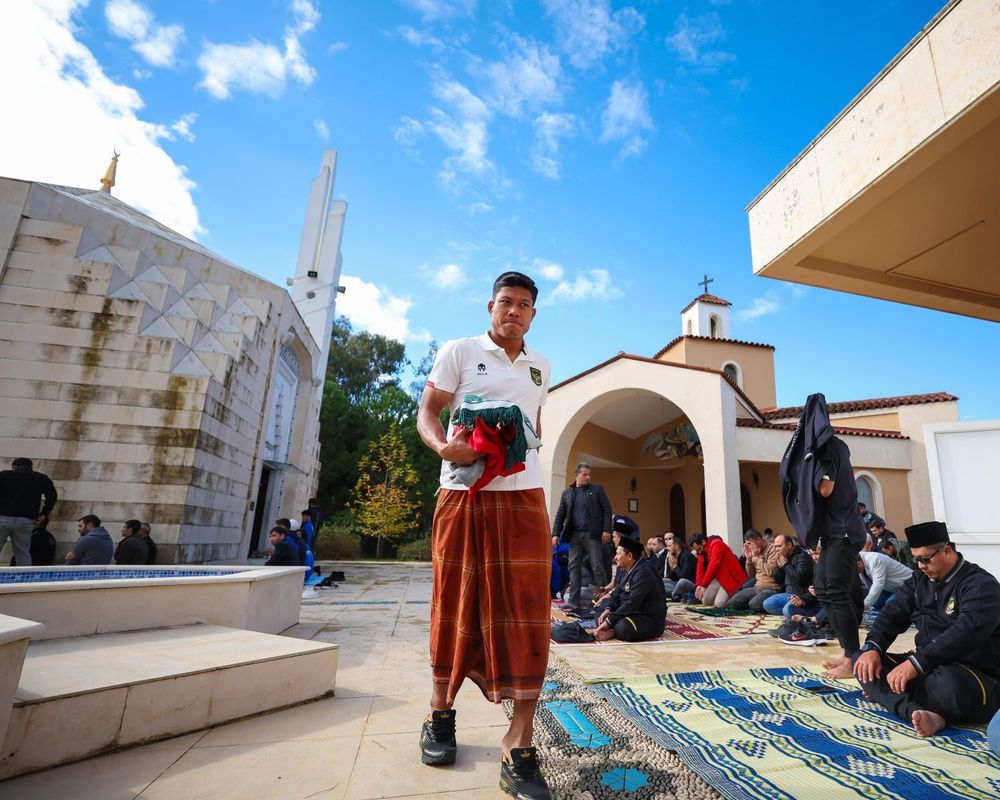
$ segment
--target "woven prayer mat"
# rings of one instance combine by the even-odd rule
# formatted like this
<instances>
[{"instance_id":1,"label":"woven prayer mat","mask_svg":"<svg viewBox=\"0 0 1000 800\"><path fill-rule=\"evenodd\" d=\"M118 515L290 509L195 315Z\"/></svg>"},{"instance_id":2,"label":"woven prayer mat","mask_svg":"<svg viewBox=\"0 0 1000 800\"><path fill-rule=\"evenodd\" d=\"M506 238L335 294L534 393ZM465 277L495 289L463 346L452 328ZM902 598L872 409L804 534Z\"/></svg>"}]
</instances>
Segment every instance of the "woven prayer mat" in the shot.
<instances>
[{"instance_id":1,"label":"woven prayer mat","mask_svg":"<svg viewBox=\"0 0 1000 800\"><path fill-rule=\"evenodd\" d=\"M678 756L720 794L732 800L796 800L802 798L904 798L908 800L936 800L947 798L994 800L1000 795L1000 760L990 752L981 728L951 728L927 740L882 707L865 699L856 684L820 678L818 674L801 667L724 672L712 671L636 677L598 686L594 689L640 729Z\"/></svg>"},{"instance_id":2,"label":"woven prayer mat","mask_svg":"<svg viewBox=\"0 0 1000 800\"><path fill-rule=\"evenodd\" d=\"M759 615L761 613L747 608L738 608L729 606L718 608L711 606L697 605L699 606L686 606L687 610L711 617L728 617L751 616Z\"/></svg>"},{"instance_id":3,"label":"woven prayer mat","mask_svg":"<svg viewBox=\"0 0 1000 800\"><path fill-rule=\"evenodd\" d=\"M770 629L778 626L781 621L781 617L753 612L736 616L721 616L712 612L726 610L709 607L686 607L682 608L671 608L668 614L678 621L689 624L706 626L720 631L729 636L742 636L766 633Z\"/></svg>"},{"instance_id":4,"label":"woven prayer mat","mask_svg":"<svg viewBox=\"0 0 1000 800\"><path fill-rule=\"evenodd\" d=\"M708 786L675 755L635 727L609 703L595 695L576 672L554 658L550 662L535 715L533 743L538 749L540 764L555 800L610 800L615 797L630 800L718 800L719 795ZM512 703L504 700L503 707L509 718L512 714Z\"/></svg>"},{"instance_id":5,"label":"woven prayer mat","mask_svg":"<svg viewBox=\"0 0 1000 800\"><path fill-rule=\"evenodd\" d=\"M564 643L552 641L553 645L561 647L580 646L605 646L638 645L677 641L690 641L713 640L725 638L735 638L743 634L721 630L699 623L673 619L669 615L666 620L664 633L660 637L636 642L627 642L615 639L598 642L597 640L579 643ZM576 621L586 629L591 629L596 626L596 620L581 620L570 617L563 618L556 618L554 611L552 623L553 628L561 621Z\"/></svg>"}]
</instances>

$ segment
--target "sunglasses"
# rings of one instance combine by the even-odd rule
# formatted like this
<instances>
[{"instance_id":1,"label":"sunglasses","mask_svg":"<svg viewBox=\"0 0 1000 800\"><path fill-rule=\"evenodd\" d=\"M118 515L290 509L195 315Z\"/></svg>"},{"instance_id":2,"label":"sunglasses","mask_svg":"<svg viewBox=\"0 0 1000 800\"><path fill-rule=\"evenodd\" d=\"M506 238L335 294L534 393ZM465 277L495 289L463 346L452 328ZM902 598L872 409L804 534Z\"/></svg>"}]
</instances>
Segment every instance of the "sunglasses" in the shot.
<instances>
[{"instance_id":1,"label":"sunglasses","mask_svg":"<svg viewBox=\"0 0 1000 800\"><path fill-rule=\"evenodd\" d=\"M913 560L918 564L926 565L930 563L934 558L946 545L942 543L932 554L925 556L913 556Z\"/></svg>"}]
</instances>

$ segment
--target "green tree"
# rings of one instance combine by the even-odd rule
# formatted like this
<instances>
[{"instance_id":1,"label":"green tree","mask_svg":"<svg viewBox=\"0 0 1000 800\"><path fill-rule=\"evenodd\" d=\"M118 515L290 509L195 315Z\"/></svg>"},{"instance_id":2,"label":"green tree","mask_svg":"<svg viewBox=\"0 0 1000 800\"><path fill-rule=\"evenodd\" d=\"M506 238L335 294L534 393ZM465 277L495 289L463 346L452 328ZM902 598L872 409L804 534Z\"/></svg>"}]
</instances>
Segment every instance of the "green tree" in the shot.
<instances>
[{"instance_id":1,"label":"green tree","mask_svg":"<svg viewBox=\"0 0 1000 800\"><path fill-rule=\"evenodd\" d=\"M319 482L318 495L329 516L345 507L358 476L358 460L367 449L369 436L369 424L364 408L351 402L341 387L331 380L327 380L324 387L324 394L320 417L321 468Z\"/></svg>"},{"instance_id":2,"label":"green tree","mask_svg":"<svg viewBox=\"0 0 1000 800\"><path fill-rule=\"evenodd\" d=\"M347 397L354 402L370 401L386 383L398 383L400 371L408 364L403 344L381 335L367 332L354 332L348 320L341 316L334 321L327 371L327 378L341 387Z\"/></svg>"},{"instance_id":3,"label":"green tree","mask_svg":"<svg viewBox=\"0 0 1000 800\"><path fill-rule=\"evenodd\" d=\"M417 504L412 497L412 488L419 478L411 465L408 452L394 422L385 431L371 443L368 452L358 464L359 476L350 505L358 524L369 534L377 537L376 559L382 557L384 540L398 541L413 528L417 520Z\"/></svg>"}]
</instances>

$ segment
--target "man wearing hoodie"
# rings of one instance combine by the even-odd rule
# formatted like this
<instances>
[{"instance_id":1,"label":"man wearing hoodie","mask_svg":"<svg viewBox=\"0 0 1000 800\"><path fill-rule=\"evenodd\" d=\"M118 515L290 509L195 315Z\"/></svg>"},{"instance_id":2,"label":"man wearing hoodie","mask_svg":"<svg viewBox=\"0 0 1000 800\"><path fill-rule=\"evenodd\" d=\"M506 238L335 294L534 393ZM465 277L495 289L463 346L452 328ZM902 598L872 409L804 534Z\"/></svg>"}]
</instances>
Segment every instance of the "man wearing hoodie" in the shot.
<instances>
[{"instance_id":1,"label":"man wearing hoodie","mask_svg":"<svg viewBox=\"0 0 1000 800\"><path fill-rule=\"evenodd\" d=\"M81 517L78 521L78 527L79 537L72 549L66 556L66 564L74 566L83 565L107 565L111 563L114 550L114 543L109 533L102 525L100 518L92 514Z\"/></svg>"},{"instance_id":2,"label":"man wearing hoodie","mask_svg":"<svg viewBox=\"0 0 1000 800\"><path fill-rule=\"evenodd\" d=\"M816 569L814 583L817 597L823 607L844 651L843 657L827 663L826 677L847 679L852 676L851 660L860 650L858 629L859 614L851 595L860 588L856 566L858 554L867 538L858 509L857 490L848 446L833 434L824 395L814 394L808 397L797 427L783 457L779 470L784 504L789 520L808 549L821 543L821 554Z\"/></svg>"}]
</instances>

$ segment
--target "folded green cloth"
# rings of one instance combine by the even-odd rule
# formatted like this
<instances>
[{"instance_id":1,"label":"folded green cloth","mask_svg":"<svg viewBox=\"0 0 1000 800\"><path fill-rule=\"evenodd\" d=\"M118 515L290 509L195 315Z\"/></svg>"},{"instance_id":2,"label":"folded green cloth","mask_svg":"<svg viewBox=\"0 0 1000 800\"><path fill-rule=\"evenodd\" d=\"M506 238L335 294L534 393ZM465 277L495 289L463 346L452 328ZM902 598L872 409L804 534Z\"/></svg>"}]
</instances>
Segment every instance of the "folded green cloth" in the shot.
<instances>
[{"instance_id":1,"label":"folded green cloth","mask_svg":"<svg viewBox=\"0 0 1000 800\"><path fill-rule=\"evenodd\" d=\"M514 465L525 461L528 450L539 448L542 444L531 423L524 415L519 406L512 402L503 400L490 400L478 395L466 394L452 415L451 423L471 429L475 426L476 419L481 418L491 426L511 425L514 435L507 447L505 466L508 470Z\"/></svg>"}]
</instances>

